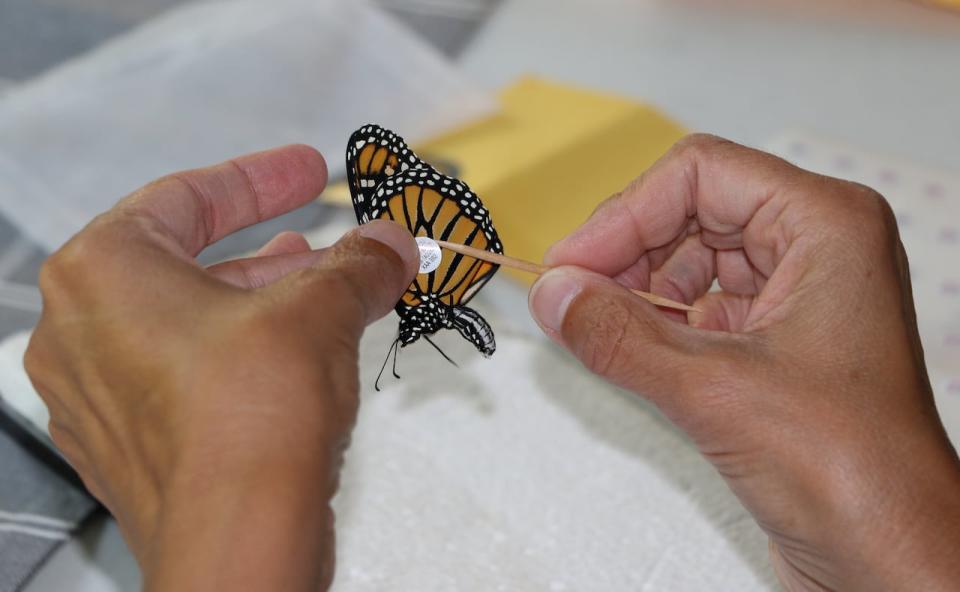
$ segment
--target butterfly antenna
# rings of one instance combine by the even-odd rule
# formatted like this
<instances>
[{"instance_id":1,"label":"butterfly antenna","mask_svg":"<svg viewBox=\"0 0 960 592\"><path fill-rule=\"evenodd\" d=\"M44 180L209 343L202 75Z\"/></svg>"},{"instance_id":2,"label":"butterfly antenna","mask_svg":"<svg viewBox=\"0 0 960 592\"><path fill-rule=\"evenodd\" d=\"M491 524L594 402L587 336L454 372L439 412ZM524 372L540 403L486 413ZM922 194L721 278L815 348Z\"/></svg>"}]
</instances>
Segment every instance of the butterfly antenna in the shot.
<instances>
[{"instance_id":1,"label":"butterfly antenna","mask_svg":"<svg viewBox=\"0 0 960 592\"><path fill-rule=\"evenodd\" d=\"M449 362L456 367L459 368L458 364L452 359L438 346L426 335L422 335L427 341L432 346Z\"/></svg>"},{"instance_id":2,"label":"butterfly antenna","mask_svg":"<svg viewBox=\"0 0 960 592\"><path fill-rule=\"evenodd\" d=\"M379 386L379 382L390 358L391 352L392 354L397 347L399 342L399 336L392 344L390 348L375 382L375 390L379 392L380 390ZM396 358L394 358L394 362L396 362ZM395 377L397 372L394 372Z\"/></svg>"}]
</instances>

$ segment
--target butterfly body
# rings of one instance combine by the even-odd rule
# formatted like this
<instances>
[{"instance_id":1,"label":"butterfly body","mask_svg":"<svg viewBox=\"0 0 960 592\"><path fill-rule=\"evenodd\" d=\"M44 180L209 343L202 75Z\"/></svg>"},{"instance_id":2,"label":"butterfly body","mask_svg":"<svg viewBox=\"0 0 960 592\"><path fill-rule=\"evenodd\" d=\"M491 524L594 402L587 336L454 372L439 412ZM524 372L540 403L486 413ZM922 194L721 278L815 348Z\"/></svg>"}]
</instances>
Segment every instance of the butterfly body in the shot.
<instances>
[{"instance_id":1,"label":"butterfly body","mask_svg":"<svg viewBox=\"0 0 960 592\"><path fill-rule=\"evenodd\" d=\"M464 306L451 306L439 300L433 301L426 295L422 303L413 307L397 305L397 311L400 316L399 337L401 346L412 344L425 335L431 335L442 329L455 329L478 349L484 356L489 357L494 353L496 346L493 331L483 317L471 308Z\"/></svg>"},{"instance_id":2,"label":"butterfly body","mask_svg":"<svg viewBox=\"0 0 960 592\"><path fill-rule=\"evenodd\" d=\"M397 134L375 125L368 125L357 130L350 138L347 149L347 171L355 212L360 225L375 219L389 219L407 227L413 235L456 242L499 253L504 251L485 206L463 181L442 174L414 154ZM407 346L442 329L455 329L485 356L492 355L496 347L493 332L482 316L465 305L493 275L499 266L459 254L446 253L437 270L418 275L395 307L400 317L399 344Z\"/></svg>"}]
</instances>

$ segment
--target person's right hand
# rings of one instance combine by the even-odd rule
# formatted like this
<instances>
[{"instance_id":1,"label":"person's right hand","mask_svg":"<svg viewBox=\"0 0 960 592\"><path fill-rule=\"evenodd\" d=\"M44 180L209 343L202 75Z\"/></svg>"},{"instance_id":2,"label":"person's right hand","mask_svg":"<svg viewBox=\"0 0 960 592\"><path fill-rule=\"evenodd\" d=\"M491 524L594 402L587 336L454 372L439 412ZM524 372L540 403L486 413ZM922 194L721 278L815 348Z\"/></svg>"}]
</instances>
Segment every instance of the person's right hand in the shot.
<instances>
[{"instance_id":1,"label":"person's right hand","mask_svg":"<svg viewBox=\"0 0 960 592\"><path fill-rule=\"evenodd\" d=\"M546 333L573 352L588 368L615 383L649 398L690 436L769 535L773 567L786 589L899 590L956 589L960 582L960 464L935 411L915 321L908 268L892 212L882 197L869 188L803 171L778 158L713 137L691 135L629 187L603 204L583 226L552 248L545 262L560 267L542 276L530 293L531 310ZM698 306L685 324L631 294L624 287L648 290ZM723 291L707 293L716 278Z\"/></svg>"}]
</instances>

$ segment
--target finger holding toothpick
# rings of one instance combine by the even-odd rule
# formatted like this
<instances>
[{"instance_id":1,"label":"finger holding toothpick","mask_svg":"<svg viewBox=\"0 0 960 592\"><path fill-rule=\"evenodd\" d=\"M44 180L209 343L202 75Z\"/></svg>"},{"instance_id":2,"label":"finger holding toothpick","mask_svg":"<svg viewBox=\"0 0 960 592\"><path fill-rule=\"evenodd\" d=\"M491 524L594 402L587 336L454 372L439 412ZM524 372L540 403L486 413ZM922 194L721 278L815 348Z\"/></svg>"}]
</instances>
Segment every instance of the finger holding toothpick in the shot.
<instances>
[{"instance_id":1,"label":"finger holding toothpick","mask_svg":"<svg viewBox=\"0 0 960 592\"><path fill-rule=\"evenodd\" d=\"M460 254L503 266L538 275L545 273L551 267L464 245L441 240L434 239L430 241L441 247ZM677 310L699 312L697 308L650 293L638 290L630 290L635 294L643 298L654 305ZM418 237L418 242L431 240L424 237Z\"/></svg>"}]
</instances>

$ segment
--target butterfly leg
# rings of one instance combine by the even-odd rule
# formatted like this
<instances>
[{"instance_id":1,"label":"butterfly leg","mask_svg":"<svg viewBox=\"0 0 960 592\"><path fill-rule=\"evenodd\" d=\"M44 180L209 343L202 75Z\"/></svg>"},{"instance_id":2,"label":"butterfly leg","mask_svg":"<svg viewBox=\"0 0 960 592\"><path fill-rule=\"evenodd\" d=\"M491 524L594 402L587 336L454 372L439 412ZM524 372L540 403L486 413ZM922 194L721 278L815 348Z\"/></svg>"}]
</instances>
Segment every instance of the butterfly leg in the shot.
<instances>
[{"instance_id":1,"label":"butterfly leg","mask_svg":"<svg viewBox=\"0 0 960 592\"><path fill-rule=\"evenodd\" d=\"M426 335L423 336L427 341L432 346L449 362L454 366L459 368L458 364L452 359L438 346Z\"/></svg>"},{"instance_id":2,"label":"butterfly leg","mask_svg":"<svg viewBox=\"0 0 960 592\"><path fill-rule=\"evenodd\" d=\"M390 358L392 352L394 355L394 366L393 373L396 378L400 378L396 372L396 353L399 348L399 336L392 344L390 348L375 382L375 390L379 392L380 391L379 382Z\"/></svg>"},{"instance_id":3,"label":"butterfly leg","mask_svg":"<svg viewBox=\"0 0 960 592\"><path fill-rule=\"evenodd\" d=\"M399 379L401 378L397 371L397 364L400 348L399 337L394 343L394 358L392 372L395 378Z\"/></svg>"}]
</instances>

